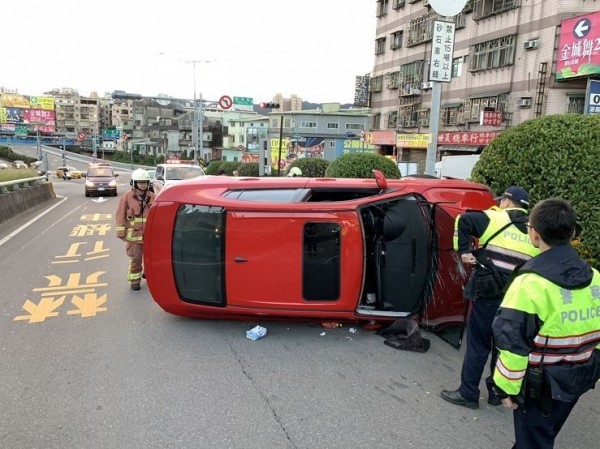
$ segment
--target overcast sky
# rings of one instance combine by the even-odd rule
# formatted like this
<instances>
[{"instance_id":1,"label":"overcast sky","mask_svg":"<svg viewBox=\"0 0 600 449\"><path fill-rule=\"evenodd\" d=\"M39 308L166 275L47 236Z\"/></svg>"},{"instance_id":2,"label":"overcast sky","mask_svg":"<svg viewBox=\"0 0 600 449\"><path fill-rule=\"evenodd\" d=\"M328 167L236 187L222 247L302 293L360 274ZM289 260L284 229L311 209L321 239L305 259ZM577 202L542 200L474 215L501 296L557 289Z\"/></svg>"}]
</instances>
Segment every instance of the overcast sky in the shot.
<instances>
[{"instance_id":1,"label":"overcast sky","mask_svg":"<svg viewBox=\"0 0 600 449\"><path fill-rule=\"evenodd\" d=\"M274 94L281 93L286 97L295 94L310 102L353 102L355 76L371 72L374 61L375 20L375 0L177 0L162 2L123 0L86 1L82 0L29 0L25 2L4 2L2 8L2 48L0 70L0 86L27 95L40 95L53 88L74 87L82 95L120 90L152 96L164 93L176 98L192 98L194 93L194 69L188 60L209 61L196 63L196 93L208 100L218 100L222 95L252 97L255 103L271 100Z\"/></svg>"}]
</instances>

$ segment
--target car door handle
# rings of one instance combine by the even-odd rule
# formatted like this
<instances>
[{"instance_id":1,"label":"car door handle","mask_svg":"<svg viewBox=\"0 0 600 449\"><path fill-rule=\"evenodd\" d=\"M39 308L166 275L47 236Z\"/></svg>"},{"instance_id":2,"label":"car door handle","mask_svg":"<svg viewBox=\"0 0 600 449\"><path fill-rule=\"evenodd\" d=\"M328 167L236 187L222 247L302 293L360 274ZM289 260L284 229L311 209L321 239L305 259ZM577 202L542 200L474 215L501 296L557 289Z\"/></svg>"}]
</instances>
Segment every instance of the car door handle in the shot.
<instances>
[{"instance_id":1,"label":"car door handle","mask_svg":"<svg viewBox=\"0 0 600 449\"><path fill-rule=\"evenodd\" d=\"M234 256L234 261L237 262L246 262L249 260L243 257L236 256L235 258Z\"/></svg>"}]
</instances>

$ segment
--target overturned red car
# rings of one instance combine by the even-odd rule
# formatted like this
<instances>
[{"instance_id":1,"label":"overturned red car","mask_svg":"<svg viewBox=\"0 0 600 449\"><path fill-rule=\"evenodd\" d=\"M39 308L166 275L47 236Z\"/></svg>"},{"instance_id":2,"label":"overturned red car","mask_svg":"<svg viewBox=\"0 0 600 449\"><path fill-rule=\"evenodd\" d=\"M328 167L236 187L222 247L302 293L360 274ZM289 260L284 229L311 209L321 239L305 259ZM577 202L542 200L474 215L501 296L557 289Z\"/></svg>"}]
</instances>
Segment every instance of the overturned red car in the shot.
<instances>
[{"instance_id":1,"label":"overturned red car","mask_svg":"<svg viewBox=\"0 0 600 449\"><path fill-rule=\"evenodd\" d=\"M149 289L155 301L168 313L196 318L328 320L360 322L389 322L404 317L414 317L426 328L435 331L462 327L464 312L462 288L467 276L452 246L455 216L468 209L485 209L494 204L493 194L486 186L469 182L417 176L388 181L377 171L376 179L199 177L172 186L157 197L149 213L144 240L144 263Z\"/></svg>"}]
</instances>

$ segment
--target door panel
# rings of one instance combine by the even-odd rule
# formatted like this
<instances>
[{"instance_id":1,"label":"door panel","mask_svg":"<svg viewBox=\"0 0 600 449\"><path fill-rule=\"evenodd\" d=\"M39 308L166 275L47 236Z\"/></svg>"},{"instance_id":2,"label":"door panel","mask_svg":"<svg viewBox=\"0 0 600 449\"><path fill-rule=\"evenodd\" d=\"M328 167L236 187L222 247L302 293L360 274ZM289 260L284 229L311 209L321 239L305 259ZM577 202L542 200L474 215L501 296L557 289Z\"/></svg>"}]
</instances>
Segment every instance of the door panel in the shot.
<instances>
[{"instance_id":1,"label":"door panel","mask_svg":"<svg viewBox=\"0 0 600 449\"><path fill-rule=\"evenodd\" d=\"M356 213L349 212L335 213L306 213L230 212L227 217L226 254L226 268L227 302L228 306L298 310L335 311L352 311L356 309L362 283L363 251L361 230ZM320 291L315 287L318 283L329 282L337 276L339 285L328 285L327 289ZM323 257L311 257L314 251L334 257L328 261ZM341 260L334 260L336 252L340 254ZM318 223L324 226L315 226L311 223ZM328 236L331 232L338 237Z\"/></svg>"}]
</instances>

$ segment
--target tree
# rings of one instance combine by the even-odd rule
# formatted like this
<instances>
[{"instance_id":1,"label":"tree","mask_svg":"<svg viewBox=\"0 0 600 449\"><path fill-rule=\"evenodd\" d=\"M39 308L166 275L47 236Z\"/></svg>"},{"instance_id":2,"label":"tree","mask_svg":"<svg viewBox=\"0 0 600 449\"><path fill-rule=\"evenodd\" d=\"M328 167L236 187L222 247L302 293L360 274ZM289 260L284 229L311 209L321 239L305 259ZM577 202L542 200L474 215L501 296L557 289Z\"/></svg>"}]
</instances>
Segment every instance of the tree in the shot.
<instances>
[{"instance_id":1,"label":"tree","mask_svg":"<svg viewBox=\"0 0 600 449\"><path fill-rule=\"evenodd\" d=\"M600 261L600 179L598 175L598 169L600 157L600 117L595 115L563 114L540 117L524 122L503 132L484 150L472 173L472 180L490 186L494 191L499 192L512 185L520 185L529 191L532 205L543 199L554 197L561 197L571 202L581 220L582 230L580 239L574 243L581 255L598 268Z\"/></svg>"},{"instance_id":2,"label":"tree","mask_svg":"<svg viewBox=\"0 0 600 449\"><path fill-rule=\"evenodd\" d=\"M344 155L333 161L326 171L325 176L330 177L361 178L375 178L371 170L378 169L384 174L386 178L395 179L401 179L400 171L394 161L382 155L371 153L349 153Z\"/></svg>"}]
</instances>

